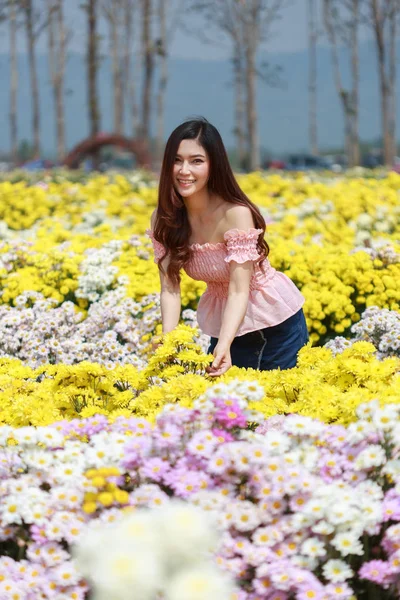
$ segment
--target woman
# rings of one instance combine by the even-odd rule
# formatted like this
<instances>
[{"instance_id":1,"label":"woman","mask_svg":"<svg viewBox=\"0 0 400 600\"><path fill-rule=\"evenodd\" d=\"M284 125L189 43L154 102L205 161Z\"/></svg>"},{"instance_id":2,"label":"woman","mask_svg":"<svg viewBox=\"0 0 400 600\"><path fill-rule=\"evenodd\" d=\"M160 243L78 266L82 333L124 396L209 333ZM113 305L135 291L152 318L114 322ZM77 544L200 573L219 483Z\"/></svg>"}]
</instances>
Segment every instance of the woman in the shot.
<instances>
[{"instance_id":1,"label":"woman","mask_svg":"<svg viewBox=\"0 0 400 600\"><path fill-rule=\"evenodd\" d=\"M263 370L295 367L299 349L309 340L302 306L305 300L293 282L285 275L272 268L267 258L270 249L264 239L265 222L259 210L242 191L235 180L220 134L206 119L200 118L185 122L173 131L166 145L160 177L158 205L151 218L151 229L146 231L153 241L155 261L160 267L162 325L164 334L174 329L179 322L181 307L179 271L182 267L192 279L206 281L208 288L199 301L197 316L200 329L211 337L209 351L215 356L208 375L218 376L227 371L232 365Z\"/></svg>"}]
</instances>

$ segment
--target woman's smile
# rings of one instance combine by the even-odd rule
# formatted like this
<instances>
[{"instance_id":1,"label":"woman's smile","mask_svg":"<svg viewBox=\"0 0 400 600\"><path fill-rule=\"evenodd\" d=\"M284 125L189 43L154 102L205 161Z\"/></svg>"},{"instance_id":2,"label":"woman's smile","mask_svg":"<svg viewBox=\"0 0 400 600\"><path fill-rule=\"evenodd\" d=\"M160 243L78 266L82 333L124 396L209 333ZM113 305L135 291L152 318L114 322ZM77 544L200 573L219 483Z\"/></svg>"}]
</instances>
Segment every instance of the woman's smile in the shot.
<instances>
[{"instance_id":1,"label":"woman's smile","mask_svg":"<svg viewBox=\"0 0 400 600\"><path fill-rule=\"evenodd\" d=\"M203 147L199 144L197 140L182 140L180 144L175 158L173 175L175 187L180 194L187 198L197 193L206 188L209 175L209 162L207 154Z\"/></svg>"}]
</instances>

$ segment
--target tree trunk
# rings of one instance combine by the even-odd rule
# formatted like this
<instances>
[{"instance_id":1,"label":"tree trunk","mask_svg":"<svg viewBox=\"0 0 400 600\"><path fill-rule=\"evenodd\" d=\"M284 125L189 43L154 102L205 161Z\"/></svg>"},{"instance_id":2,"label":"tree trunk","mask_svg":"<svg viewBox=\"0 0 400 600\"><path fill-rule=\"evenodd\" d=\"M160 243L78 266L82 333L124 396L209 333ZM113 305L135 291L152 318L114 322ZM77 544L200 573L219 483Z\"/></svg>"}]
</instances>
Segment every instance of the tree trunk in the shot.
<instances>
[{"instance_id":1,"label":"tree trunk","mask_svg":"<svg viewBox=\"0 0 400 600\"><path fill-rule=\"evenodd\" d=\"M256 53L260 35L258 17L259 19L259 6L258 1L254 0L245 9L243 25L243 31L245 38L244 42L245 50L245 74L247 109L247 117L248 145L249 150L248 153L249 170L254 171L259 170L260 166L260 151L257 127L258 125L257 121L256 86L257 75L256 64Z\"/></svg>"},{"instance_id":2,"label":"tree trunk","mask_svg":"<svg viewBox=\"0 0 400 600\"><path fill-rule=\"evenodd\" d=\"M88 103L90 127L90 133L93 137L98 134L100 129L100 119L98 98L97 89L98 50L97 17L97 13L98 5L97 0L88 0L87 8L88 14L88 36L87 59L88 83Z\"/></svg>"},{"instance_id":3,"label":"tree trunk","mask_svg":"<svg viewBox=\"0 0 400 600\"><path fill-rule=\"evenodd\" d=\"M249 145L249 169L254 172L260 168L260 155L257 125L256 91L256 76L255 53L252 43L248 42L246 50L246 76L247 98L247 121Z\"/></svg>"},{"instance_id":4,"label":"tree trunk","mask_svg":"<svg viewBox=\"0 0 400 600\"><path fill-rule=\"evenodd\" d=\"M235 92L235 126L234 130L236 139L237 157L238 165L240 169L244 169L246 160L245 135L244 125L245 123L245 112L244 89L244 72L242 48L239 40L236 40L234 46L234 56L233 60L234 70Z\"/></svg>"},{"instance_id":5,"label":"tree trunk","mask_svg":"<svg viewBox=\"0 0 400 600\"><path fill-rule=\"evenodd\" d=\"M318 155L317 119L317 40L316 17L316 4L315 0L308 0L308 22L309 44L309 137L310 149L313 155Z\"/></svg>"},{"instance_id":6,"label":"tree trunk","mask_svg":"<svg viewBox=\"0 0 400 600\"><path fill-rule=\"evenodd\" d=\"M397 13L400 9L396 7L395 3L393 1L391 16L390 14L389 33L389 80L390 84L389 103L388 110L389 114L388 119L389 123L390 141L390 159L392 165L397 154L396 128L396 103L397 59L396 45L397 39Z\"/></svg>"},{"instance_id":7,"label":"tree trunk","mask_svg":"<svg viewBox=\"0 0 400 600\"><path fill-rule=\"evenodd\" d=\"M123 99L122 64L120 37L121 33L118 28L121 24L121 7L118 1L114 1L110 13L108 17L110 29L110 47L112 59L113 87L114 119L114 132L122 135L123 129Z\"/></svg>"},{"instance_id":8,"label":"tree trunk","mask_svg":"<svg viewBox=\"0 0 400 600\"><path fill-rule=\"evenodd\" d=\"M352 17L353 25L351 33L351 62L352 80L351 103L351 122L350 129L351 141L349 158L350 166L354 167L360 164L359 130L359 61L358 38L359 8L359 0L352 0Z\"/></svg>"},{"instance_id":9,"label":"tree trunk","mask_svg":"<svg viewBox=\"0 0 400 600\"><path fill-rule=\"evenodd\" d=\"M160 58L160 68L159 83L157 97L157 126L156 149L156 160L159 165L161 164L163 153L164 139L165 97L168 79L167 46L166 16L165 11L165 0L159 0L158 7L158 14L160 30L160 43L161 47Z\"/></svg>"},{"instance_id":10,"label":"tree trunk","mask_svg":"<svg viewBox=\"0 0 400 600\"><path fill-rule=\"evenodd\" d=\"M30 79L32 98L32 121L33 143L33 151L35 158L40 158L40 117L39 94L36 63L35 48L35 39L33 21L33 9L32 0L27 0L24 4L25 10L26 27L28 51L28 59L29 63Z\"/></svg>"},{"instance_id":11,"label":"tree trunk","mask_svg":"<svg viewBox=\"0 0 400 600\"><path fill-rule=\"evenodd\" d=\"M389 128L390 122L390 85L386 73L386 48L384 36L384 18L383 11L379 9L378 0L372 0L371 4L372 20L375 37L377 54L380 92L381 106L382 137L383 143L383 156L385 165L390 166L393 164L391 132Z\"/></svg>"},{"instance_id":12,"label":"tree trunk","mask_svg":"<svg viewBox=\"0 0 400 600\"><path fill-rule=\"evenodd\" d=\"M56 109L57 131L57 147L58 159L61 161L64 157L66 152L65 129L65 114L64 93L65 77L66 61L67 35L65 26L63 6L63 0L58 0L57 25L60 38L59 45L59 76L56 83Z\"/></svg>"},{"instance_id":13,"label":"tree trunk","mask_svg":"<svg viewBox=\"0 0 400 600\"><path fill-rule=\"evenodd\" d=\"M342 97L342 104L344 119L344 141L345 151L348 158L349 166L353 166L351 160L353 145L352 122L352 118L349 98L348 98L346 93Z\"/></svg>"},{"instance_id":14,"label":"tree trunk","mask_svg":"<svg viewBox=\"0 0 400 600\"><path fill-rule=\"evenodd\" d=\"M151 102L151 93L154 65L154 60L151 36L151 0L142 0L142 45L144 72L142 96L142 116L140 130L140 137L148 143L150 139Z\"/></svg>"},{"instance_id":15,"label":"tree trunk","mask_svg":"<svg viewBox=\"0 0 400 600\"><path fill-rule=\"evenodd\" d=\"M65 125L64 102L64 85L66 54L66 35L63 11L63 0L47 0L48 16L48 49L49 63L55 111L57 158L60 163L65 155ZM54 32L58 31L58 38Z\"/></svg>"},{"instance_id":16,"label":"tree trunk","mask_svg":"<svg viewBox=\"0 0 400 600\"><path fill-rule=\"evenodd\" d=\"M18 81L17 36L17 20L16 0L11 0L9 7L10 42L10 125L11 153L13 162L16 163L18 159L18 141L17 118L17 103Z\"/></svg>"},{"instance_id":17,"label":"tree trunk","mask_svg":"<svg viewBox=\"0 0 400 600\"><path fill-rule=\"evenodd\" d=\"M358 45L359 9L359 0L352 0L351 10L351 14L346 22L346 27L350 28L350 32L346 40L346 44L351 54L351 89L347 91L343 85L338 54L338 46L337 35L343 27L343 23L335 14L334 6L330 0L324 0L324 20L331 48L331 53L335 84L336 89L342 105L344 122L345 149L349 166L354 166L359 164L359 133L358 129L359 101L359 68Z\"/></svg>"},{"instance_id":18,"label":"tree trunk","mask_svg":"<svg viewBox=\"0 0 400 600\"><path fill-rule=\"evenodd\" d=\"M136 87L135 83L137 79L137 61L132 60L132 56L136 56L132 49L133 29L133 12L135 5L129 0L124 0L125 18L124 17L125 29L125 46L124 69L124 73L123 78L125 87L124 91L125 93L126 103L131 121L131 134L134 139L138 135L139 123L139 113L136 98Z\"/></svg>"}]
</instances>

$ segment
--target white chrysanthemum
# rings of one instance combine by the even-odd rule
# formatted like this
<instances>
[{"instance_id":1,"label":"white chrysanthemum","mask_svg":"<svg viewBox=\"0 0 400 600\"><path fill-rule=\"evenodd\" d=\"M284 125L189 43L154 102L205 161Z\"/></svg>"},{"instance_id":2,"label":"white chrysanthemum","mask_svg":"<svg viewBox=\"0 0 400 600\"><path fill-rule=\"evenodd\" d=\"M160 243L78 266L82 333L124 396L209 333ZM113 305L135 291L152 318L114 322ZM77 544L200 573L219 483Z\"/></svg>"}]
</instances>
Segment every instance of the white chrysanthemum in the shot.
<instances>
[{"instance_id":1,"label":"white chrysanthemum","mask_svg":"<svg viewBox=\"0 0 400 600\"><path fill-rule=\"evenodd\" d=\"M312 531L317 534L327 536L334 532L335 529L332 524L331 524L324 520L321 520L320 522L316 524L312 527Z\"/></svg>"},{"instance_id":2,"label":"white chrysanthemum","mask_svg":"<svg viewBox=\"0 0 400 600\"><path fill-rule=\"evenodd\" d=\"M377 408L373 413L372 418L372 422L378 430L383 431L387 431L391 430L399 419L399 411L397 405L389 404L381 408Z\"/></svg>"},{"instance_id":3,"label":"white chrysanthemum","mask_svg":"<svg viewBox=\"0 0 400 600\"><path fill-rule=\"evenodd\" d=\"M157 515L158 531L162 541L163 551L169 564L183 565L197 560L213 550L217 546L218 538L217 521L210 512L204 512L197 507L181 502L168 503Z\"/></svg>"},{"instance_id":4,"label":"white chrysanthemum","mask_svg":"<svg viewBox=\"0 0 400 600\"><path fill-rule=\"evenodd\" d=\"M400 459L393 459L388 461L384 467L383 466L382 472L390 476L391 477L396 479L400 477ZM400 440L400 426L398 429L398 433L399 437L396 438Z\"/></svg>"},{"instance_id":5,"label":"white chrysanthemum","mask_svg":"<svg viewBox=\"0 0 400 600\"><path fill-rule=\"evenodd\" d=\"M362 500L366 496L371 499L376 500L382 500L384 496L383 490L377 482L370 480L366 480L358 483L357 489L359 496Z\"/></svg>"},{"instance_id":6,"label":"white chrysanthemum","mask_svg":"<svg viewBox=\"0 0 400 600\"><path fill-rule=\"evenodd\" d=\"M285 420L283 424L283 428L285 432L294 435L298 435L310 437L315 437L319 435L324 428L324 425L316 420L306 416L293 414L288 416Z\"/></svg>"},{"instance_id":7,"label":"white chrysanthemum","mask_svg":"<svg viewBox=\"0 0 400 600\"><path fill-rule=\"evenodd\" d=\"M270 454L275 454L280 455L284 453L289 450L291 443L289 436L284 433L282 433L275 431L267 431L263 436L263 443L267 449Z\"/></svg>"},{"instance_id":8,"label":"white chrysanthemum","mask_svg":"<svg viewBox=\"0 0 400 600\"><path fill-rule=\"evenodd\" d=\"M136 597L142 600L153 600L157 592L164 584L163 572L156 553L147 548L136 547L129 544L122 544L116 538L112 544L110 539L107 545L96 549L96 559L92 564L89 571L85 571L79 562L80 569L84 576L92 581L95 600L124 600L131 595L133 590Z\"/></svg>"},{"instance_id":9,"label":"white chrysanthemum","mask_svg":"<svg viewBox=\"0 0 400 600\"><path fill-rule=\"evenodd\" d=\"M160 539L159 531L155 528L155 520L157 517L149 511L140 511L129 515L124 519L117 522L115 526L113 535L123 543L132 544L138 547L142 547L147 546L156 548L159 545Z\"/></svg>"},{"instance_id":10,"label":"white chrysanthemum","mask_svg":"<svg viewBox=\"0 0 400 600\"><path fill-rule=\"evenodd\" d=\"M323 573L325 578L329 581L334 583L338 582L342 582L353 577L354 573L350 567L345 561L338 559L332 559L323 564Z\"/></svg>"},{"instance_id":11,"label":"white chrysanthemum","mask_svg":"<svg viewBox=\"0 0 400 600\"><path fill-rule=\"evenodd\" d=\"M246 501L242 501L234 504L232 508L232 523L238 531L244 532L253 530L259 525L261 521L259 512L256 506L252 502Z\"/></svg>"},{"instance_id":12,"label":"white chrysanthemum","mask_svg":"<svg viewBox=\"0 0 400 600\"><path fill-rule=\"evenodd\" d=\"M38 429L32 426L25 426L27 427L15 428L13 431L13 437L19 445L24 446L36 445L38 440Z\"/></svg>"},{"instance_id":13,"label":"white chrysanthemum","mask_svg":"<svg viewBox=\"0 0 400 600\"><path fill-rule=\"evenodd\" d=\"M318 557L322 557L326 555L326 549L324 543L315 537L311 537L303 542L301 549L302 554L306 556L314 558Z\"/></svg>"},{"instance_id":14,"label":"white chrysanthemum","mask_svg":"<svg viewBox=\"0 0 400 600\"><path fill-rule=\"evenodd\" d=\"M50 467L53 462L53 457L50 452L38 449L36 449L30 452L26 452L24 455L24 460L28 467L39 470L46 469Z\"/></svg>"},{"instance_id":15,"label":"white chrysanthemum","mask_svg":"<svg viewBox=\"0 0 400 600\"><path fill-rule=\"evenodd\" d=\"M356 444L366 439L369 435L375 431L375 428L370 421L361 419L357 421L348 425L346 433L346 441L351 444Z\"/></svg>"},{"instance_id":16,"label":"white chrysanthemum","mask_svg":"<svg viewBox=\"0 0 400 600\"><path fill-rule=\"evenodd\" d=\"M358 510L353 506L351 502L343 502L339 501L334 503L329 511L327 511L327 518L329 522L336 526L341 525L348 523L350 524L356 520L358 516Z\"/></svg>"},{"instance_id":17,"label":"white chrysanthemum","mask_svg":"<svg viewBox=\"0 0 400 600\"><path fill-rule=\"evenodd\" d=\"M164 591L166 600L229 600L235 589L230 577L218 571L216 567L211 564L206 564L181 571L166 584Z\"/></svg>"},{"instance_id":18,"label":"white chrysanthemum","mask_svg":"<svg viewBox=\"0 0 400 600\"><path fill-rule=\"evenodd\" d=\"M381 445L375 444L370 444L369 446L360 452L355 461L356 468L361 469L367 469L380 466L386 463L386 454L384 450Z\"/></svg>"},{"instance_id":19,"label":"white chrysanthemum","mask_svg":"<svg viewBox=\"0 0 400 600\"><path fill-rule=\"evenodd\" d=\"M52 427L39 427L37 430L37 441L41 444L45 445L48 448L64 447L64 438L63 434L59 431Z\"/></svg>"},{"instance_id":20,"label":"white chrysanthemum","mask_svg":"<svg viewBox=\"0 0 400 600\"><path fill-rule=\"evenodd\" d=\"M22 523L23 516L22 515L24 504L24 498L22 494L18 496L9 496L1 502L0 511L2 525L18 524Z\"/></svg>"},{"instance_id":21,"label":"white chrysanthemum","mask_svg":"<svg viewBox=\"0 0 400 600\"><path fill-rule=\"evenodd\" d=\"M358 536L354 532L348 532L338 533L331 542L332 546L338 550L342 556L347 556L351 554L362 555L364 550Z\"/></svg>"},{"instance_id":22,"label":"white chrysanthemum","mask_svg":"<svg viewBox=\"0 0 400 600\"><path fill-rule=\"evenodd\" d=\"M375 399L374 400L370 400L369 402L362 403L356 408L356 412L357 416L361 419L367 419L371 418L372 415L375 410L379 408L379 400Z\"/></svg>"}]
</instances>

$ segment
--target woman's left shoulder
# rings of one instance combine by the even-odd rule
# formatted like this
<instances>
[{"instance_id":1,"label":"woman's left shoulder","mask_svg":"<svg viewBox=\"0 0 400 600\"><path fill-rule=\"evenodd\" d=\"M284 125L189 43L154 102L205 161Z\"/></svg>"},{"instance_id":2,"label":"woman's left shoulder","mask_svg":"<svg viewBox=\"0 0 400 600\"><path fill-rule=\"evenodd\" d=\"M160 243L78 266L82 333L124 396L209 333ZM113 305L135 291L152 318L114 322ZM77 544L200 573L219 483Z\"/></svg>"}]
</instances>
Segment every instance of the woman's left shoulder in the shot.
<instances>
[{"instance_id":1,"label":"woman's left shoulder","mask_svg":"<svg viewBox=\"0 0 400 600\"><path fill-rule=\"evenodd\" d=\"M246 230L250 228L254 228L254 222L252 212L248 206L236 204L232 204L226 211L227 228L230 229L236 228L240 230Z\"/></svg>"}]
</instances>

